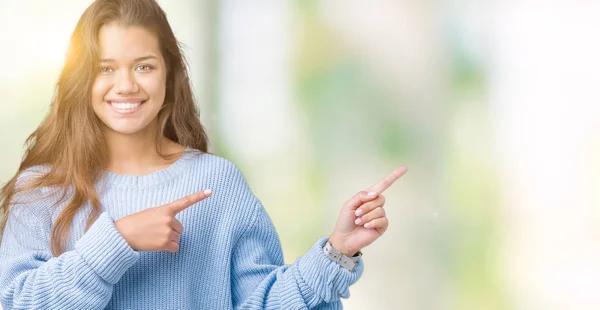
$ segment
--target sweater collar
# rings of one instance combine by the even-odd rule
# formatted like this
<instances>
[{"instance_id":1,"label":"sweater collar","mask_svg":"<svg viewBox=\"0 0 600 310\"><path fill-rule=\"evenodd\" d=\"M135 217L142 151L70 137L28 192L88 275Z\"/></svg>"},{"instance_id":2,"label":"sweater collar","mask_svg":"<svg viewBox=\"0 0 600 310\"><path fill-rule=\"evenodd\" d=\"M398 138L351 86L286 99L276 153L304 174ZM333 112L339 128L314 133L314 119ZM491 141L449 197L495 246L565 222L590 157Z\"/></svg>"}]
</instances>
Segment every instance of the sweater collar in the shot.
<instances>
[{"instance_id":1,"label":"sweater collar","mask_svg":"<svg viewBox=\"0 0 600 310\"><path fill-rule=\"evenodd\" d=\"M118 174L106 171L103 174L103 178L107 184L119 186L136 187L146 187L165 182L170 180L181 174L185 171L189 164L196 155L201 152L188 146L186 146L183 154L174 162L168 167L143 176L127 175Z\"/></svg>"}]
</instances>

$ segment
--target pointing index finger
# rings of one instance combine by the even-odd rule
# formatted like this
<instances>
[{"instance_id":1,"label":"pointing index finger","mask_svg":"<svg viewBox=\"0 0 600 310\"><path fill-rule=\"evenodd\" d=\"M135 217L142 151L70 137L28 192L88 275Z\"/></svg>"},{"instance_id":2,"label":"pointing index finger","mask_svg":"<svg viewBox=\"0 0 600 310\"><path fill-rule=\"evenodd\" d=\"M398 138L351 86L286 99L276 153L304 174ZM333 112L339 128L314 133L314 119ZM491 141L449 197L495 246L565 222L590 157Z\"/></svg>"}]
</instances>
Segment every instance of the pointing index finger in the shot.
<instances>
[{"instance_id":1,"label":"pointing index finger","mask_svg":"<svg viewBox=\"0 0 600 310\"><path fill-rule=\"evenodd\" d=\"M186 209L192 205L208 197L212 194L212 190L208 189L206 190L197 192L193 194L184 197L171 203L166 205L167 208L173 212L174 215Z\"/></svg>"},{"instance_id":2,"label":"pointing index finger","mask_svg":"<svg viewBox=\"0 0 600 310\"><path fill-rule=\"evenodd\" d=\"M375 192L378 194L380 194L388 188L397 180L404 174L406 173L408 169L405 165L396 169L391 173L369 188L367 191L371 192Z\"/></svg>"}]
</instances>

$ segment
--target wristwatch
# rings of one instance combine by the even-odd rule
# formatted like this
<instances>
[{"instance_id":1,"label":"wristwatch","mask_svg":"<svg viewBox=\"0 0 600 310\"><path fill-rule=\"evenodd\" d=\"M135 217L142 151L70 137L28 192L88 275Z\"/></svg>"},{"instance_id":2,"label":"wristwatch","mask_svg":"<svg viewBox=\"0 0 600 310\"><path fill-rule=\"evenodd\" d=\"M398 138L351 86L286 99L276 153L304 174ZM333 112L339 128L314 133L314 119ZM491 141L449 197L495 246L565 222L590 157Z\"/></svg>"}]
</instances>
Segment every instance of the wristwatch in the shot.
<instances>
[{"instance_id":1,"label":"wristwatch","mask_svg":"<svg viewBox=\"0 0 600 310\"><path fill-rule=\"evenodd\" d=\"M362 256L362 251L357 252L354 256L350 257L343 254L334 248L330 241L328 239L323 247L323 251L326 256L331 260L339 264L344 268L350 271L353 271L358 261Z\"/></svg>"}]
</instances>

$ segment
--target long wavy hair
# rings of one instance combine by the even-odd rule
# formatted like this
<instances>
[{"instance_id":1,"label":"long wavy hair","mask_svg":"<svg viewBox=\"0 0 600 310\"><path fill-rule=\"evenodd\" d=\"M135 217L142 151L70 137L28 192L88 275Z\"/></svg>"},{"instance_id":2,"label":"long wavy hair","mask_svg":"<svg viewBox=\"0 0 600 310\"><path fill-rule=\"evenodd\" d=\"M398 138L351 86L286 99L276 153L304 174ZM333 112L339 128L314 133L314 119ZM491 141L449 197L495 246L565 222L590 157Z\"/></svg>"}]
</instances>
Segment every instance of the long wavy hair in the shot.
<instances>
[{"instance_id":1,"label":"long wavy hair","mask_svg":"<svg viewBox=\"0 0 600 310\"><path fill-rule=\"evenodd\" d=\"M94 114L91 103L91 87L98 73L99 59L98 32L103 25L114 22L127 26L142 26L157 36L167 69L166 92L164 104L158 115L158 132L156 136L157 153L167 160L179 154L164 154L159 141L165 137L180 144L208 153L208 138L199 118L199 112L195 104L185 59L164 12L154 0L96 0L82 14L71 37L65 63L57 82L50 110L40 125L25 141L25 153L17 173L0 190L0 210L2 214L0 225L0 240L7 224L11 203L17 193L43 187L61 188L63 196L56 204L69 201L57 218L52 228L50 244L53 255L58 256L65 252L74 215L88 203L93 207L86 224L86 232L101 213L101 203L96 192L95 185L99 180L108 158L106 143L103 134L101 120ZM49 171L22 186L16 182L23 171L36 166L46 166Z\"/></svg>"}]
</instances>

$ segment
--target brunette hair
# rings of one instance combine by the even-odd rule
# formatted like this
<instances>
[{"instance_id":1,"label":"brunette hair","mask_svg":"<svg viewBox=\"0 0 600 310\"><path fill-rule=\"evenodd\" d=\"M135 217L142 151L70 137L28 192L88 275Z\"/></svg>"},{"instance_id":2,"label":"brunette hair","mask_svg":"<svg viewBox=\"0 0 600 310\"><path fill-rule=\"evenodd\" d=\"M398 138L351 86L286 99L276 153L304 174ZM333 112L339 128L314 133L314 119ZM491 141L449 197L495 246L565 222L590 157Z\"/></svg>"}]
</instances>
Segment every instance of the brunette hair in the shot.
<instances>
[{"instance_id":1,"label":"brunette hair","mask_svg":"<svg viewBox=\"0 0 600 310\"><path fill-rule=\"evenodd\" d=\"M82 14L71 37L64 66L60 74L50 106L50 110L40 125L25 141L25 153L17 173L0 190L0 210L2 217L0 224L0 241L9 217L9 209L16 193L38 188L49 187L61 189L63 194L58 202L65 202L65 196L71 199L57 218L52 228L50 244L53 255L58 256L66 251L66 244L75 214L89 202L92 208L87 221L86 230L92 225L101 212L101 204L94 187L107 163L107 151L100 121L94 113L91 104L91 87L98 73L99 57L98 32L103 25L116 22L125 26L142 26L157 36L161 52L167 68L166 92L164 104L158 115L157 152L166 159L179 154L164 154L159 141L165 137L180 144L208 153L208 139L204 128L201 124L193 95L186 62L164 12L154 0L96 0ZM24 186L16 185L22 172L36 166L46 166L48 171L33 179Z\"/></svg>"}]
</instances>

